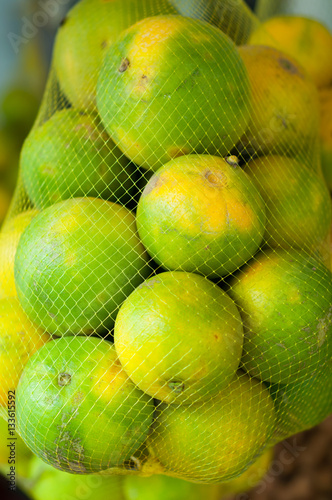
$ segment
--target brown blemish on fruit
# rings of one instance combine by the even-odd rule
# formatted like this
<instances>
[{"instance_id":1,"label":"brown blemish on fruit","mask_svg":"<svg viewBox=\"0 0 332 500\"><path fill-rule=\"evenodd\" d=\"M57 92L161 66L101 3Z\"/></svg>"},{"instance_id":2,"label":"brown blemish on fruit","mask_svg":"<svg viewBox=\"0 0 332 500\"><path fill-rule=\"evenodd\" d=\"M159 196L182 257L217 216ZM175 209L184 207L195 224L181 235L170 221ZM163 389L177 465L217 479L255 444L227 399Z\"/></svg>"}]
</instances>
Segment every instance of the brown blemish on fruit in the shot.
<instances>
[{"instance_id":1,"label":"brown blemish on fruit","mask_svg":"<svg viewBox=\"0 0 332 500\"><path fill-rule=\"evenodd\" d=\"M119 72L122 73L126 71L130 65L130 61L126 58L124 58L121 63L118 69Z\"/></svg>"},{"instance_id":2,"label":"brown blemish on fruit","mask_svg":"<svg viewBox=\"0 0 332 500\"><path fill-rule=\"evenodd\" d=\"M285 70L292 74L296 74L302 77L303 79L303 76L298 67L297 67L289 60L283 57L280 57L278 61L281 67Z\"/></svg>"},{"instance_id":3,"label":"brown blemish on fruit","mask_svg":"<svg viewBox=\"0 0 332 500\"><path fill-rule=\"evenodd\" d=\"M59 27L63 27L67 22L68 20L68 16L65 16L60 23Z\"/></svg>"},{"instance_id":4,"label":"brown blemish on fruit","mask_svg":"<svg viewBox=\"0 0 332 500\"><path fill-rule=\"evenodd\" d=\"M108 44L106 40L103 40L101 43L101 45L102 49L106 49L108 46Z\"/></svg>"},{"instance_id":5,"label":"brown blemish on fruit","mask_svg":"<svg viewBox=\"0 0 332 500\"><path fill-rule=\"evenodd\" d=\"M69 385L71 382L71 375L68 373L60 373L58 376L58 385L62 387L65 386Z\"/></svg>"}]
</instances>

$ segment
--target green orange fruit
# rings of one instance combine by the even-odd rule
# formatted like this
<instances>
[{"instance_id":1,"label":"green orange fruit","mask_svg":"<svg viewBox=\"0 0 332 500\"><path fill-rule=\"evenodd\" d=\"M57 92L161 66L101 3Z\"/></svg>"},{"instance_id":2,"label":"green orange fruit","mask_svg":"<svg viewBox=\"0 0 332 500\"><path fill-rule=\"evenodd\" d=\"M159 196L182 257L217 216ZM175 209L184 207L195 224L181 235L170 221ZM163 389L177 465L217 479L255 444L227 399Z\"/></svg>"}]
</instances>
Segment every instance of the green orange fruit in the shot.
<instances>
[{"instance_id":1,"label":"green orange fruit","mask_svg":"<svg viewBox=\"0 0 332 500\"><path fill-rule=\"evenodd\" d=\"M151 1L142 3L141 0L80 0L69 12L61 24L56 37L54 52L54 66L61 88L66 96L76 109L95 110L96 90L99 72L108 48L115 41L122 31L142 18L162 14L173 14L177 13L167 0L160 2Z\"/></svg>"},{"instance_id":2,"label":"green orange fruit","mask_svg":"<svg viewBox=\"0 0 332 500\"><path fill-rule=\"evenodd\" d=\"M273 457L273 449L270 448L257 458L251 466L241 475L231 480L222 482L221 484L200 484L175 477L159 474L148 477L144 477L137 475L130 475L123 478L123 489L127 500L168 500L221 500L227 495L245 492L257 485L261 481L271 465Z\"/></svg>"},{"instance_id":3,"label":"green orange fruit","mask_svg":"<svg viewBox=\"0 0 332 500\"><path fill-rule=\"evenodd\" d=\"M268 391L259 381L252 379L245 375L237 375L231 383L217 395L210 399L190 406L174 404L169 405L161 404L152 430L147 441L151 453L163 466L166 474L192 481L207 483L217 483L235 478L245 471L265 448L274 431L275 425L275 412L272 399Z\"/></svg>"},{"instance_id":4,"label":"green orange fruit","mask_svg":"<svg viewBox=\"0 0 332 500\"><path fill-rule=\"evenodd\" d=\"M152 421L154 407L153 401L132 383L123 370L117 358L113 344L96 338L78 337L67 337L51 341L35 354L26 366L20 380L16 396L16 411L18 431L25 442L34 453L48 463L61 470L77 474L89 474L122 465L136 452L145 440Z\"/></svg>"},{"instance_id":5,"label":"green orange fruit","mask_svg":"<svg viewBox=\"0 0 332 500\"><path fill-rule=\"evenodd\" d=\"M96 474L80 475L82 474L71 474L58 470L44 462L35 455L31 461L28 487L27 492L33 500L72 500L76 499L87 500L107 500L111 498L114 500L126 500L124 496L122 485L122 478L119 476L104 476Z\"/></svg>"},{"instance_id":6,"label":"green orange fruit","mask_svg":"<svg viewBox=\"0 0 332 500\"><path fill-rule=\"evenodd\" d=\"M137 235L134 215L126 208L114 203L94 198L75 198L60 202L45 209L34 218L21 236L15 258L15 283L19 299L28 316L50 333L60 335L102 333L112 328L119 307L123 301L150 273L147 254Z\"/></svg>"},{"instance_id":7,"label":"green orange fruit","mask_svg":"<svg viewBox=\"0 0 332 500\"><path fill-rule=\"evenodd\" d=\"M103 124L118 147L134 162L148 169L156 170L167 161L184 154L201 153L225 155L236 143L246 129L250 112L250 89L245 67L232 40L215 27L206 23L181 16L158 16L145 19L125 30L111 46L105 57L97 86L97 105Z\"/></svg>"},{"instance_id":8,"label":"green orange fruit","mask_svg":"<svg viewBox=\"0 0 332 500\"><path fill-rule=\"evenodd\" d=\"M282 440L319 424L332 413L332 360L329 358L326 362L310 373L304 378L295 382L280 386L272 385L270 391L274 399L277 413L276 439Z\"/></svg>"},{"instance_id":9,"label":"green orange fruit","mask_svg":"<svg viewBox=\"0 0 332 500\"><path fill-rule=\"evenodd\" d=\"M321 111L320 126L320 136L321 154L321 158L322 168L325 180L330 191L332 192L332 87L320 91L320 107Z\"/></svg>"},{"instance_id":10,"label":"green orange fruit","mask_svg":"<svg viewBox=\"0 0 332 500\"><path fill-rule=\"evenodd\" d=\"M252 375L266 381L277 383L293 383L306 377L320 365L324 366L332 352L332 317L331 313L332 295L332 274L324 265L300 251L277 249L263 252L241 269L237 275L231 279L229 293L238 306L243 320L245 337L242 360L243 367Z\"/></svg>"},{"instance_id":11,"label":"green orange fruit","mask_svg":"<svg viewBox=\"0 0 332 500\"><path fill-rule=\"evenodd\" d=\"M50 336L31 322L22 309L16 297L5 298L0 300L0 406L7 408L11 397L15 401L15 393L20 377L25 366L31 356L47 342L50 340ZM15 424L15 414L13 423Z\"/></svg>"},{"instance_id":12,"label":"green orange fruit","mask_svg":"<svg viewBox=\"0 0 332 500\"><path fill-rule=\"evenodd\" d=\"M233 157L224 159L208 155L185 155L169 162L158 170L149 181L140 198L137 210L137 226L140 238L148 252L155 261L167 270L180 270L200 273L209 277L223 276L234 271L255 254L261 244L265 228L265 205L256 185L237 164Z\"/></svg>"},{"instance_id":13,"label":"green orange fruit","mask_svg":"<svg viewBox=\"0 0 332 500\"><path fill-rule=\"evenodd\" d=\"M138 176L135 168L114 144L108 135L93 116L85 115L77 111L70 109L56 112L50 119L32 131L26 140L22 149L20 164L23 183L28 195L35 206L39 208L43 208L68 198L84 196L98 197L109 200L116 201L130 197L135 191L135 182Z\"/></svg>"},{"instance_id":14,"label":"green orange fruit","mask_svg":"<svg viewBox=\"0 0 332 500\"><path fill-rule=\"evenodd\" d=\"M249 43L270 46L281 50L288 54L302 65L308 73L317 87L324 87L332 83L332 63L330 55L332 50L332 35L327 27L317 20L301 16L281 15L283 16L275 16L262 23L251 34Z\"/></svg>"},{"instance_id":15,"label":"green orange fruit","mask_svg":"<svg viewBox=\"0 0 332 500\"><path fill-rule=\"evenodd\" d=\"M159 474L148 477L144 477L133 475L124 477L123 486L126 500L189 500L220 500L219 485L196 484L182 479Z\"/></svg>"},{"instance_id":16,"label":"green orange fruit","mask_svg":"<svg viewBox=\"0 0 332 500\"><path fill-rule=\"evenodd\" d=\"M232 299L220 288L206 278L193 273L177 272L165 272L151 278L140 285L122 304L115 322L114 339L116 350L124 370L139 388L154 398L170 403L174 401L189 404L197 400L209 398L228 385L237 371L242 353L243 331L240 315Z\"/></svg>"},{"instance_id":17,"label":"green orange fruit","mask_svg":"<svg viewBox=\"0 0 332 500\"><path fill-rule=\"evenodd\" d=\"M0 299L17 295L14 277L14 264L15 256L20 237L27 226L38 212L37 210L27 210L15 216L7 222L0 234Z\"/></svg>"},{"instance_id":18,"label":"green orange fruit","mask_svg":"<svg viewBox=\"0 0 332 500\"><path fill-rule=\"evenodd\" d=\"M311 159L309 152L316 151L319 122L319 107L318 92L314 84L301 66L293 59L284 53L274 48L257 45L248 45L239 47L239 53L246 67L250 80L252 96L252 105L250 119L247 130L241 140L241 145L251 152L261 154L277 154L291 156L298 156L303 151Z\"/></svg>"},{"instance_id":19,"label":"green orange fruit","mask_svg":"<svg viewBox=\"0 0 332 500\"><path fill-rule=\"evenodd\" d=\"M256 28L258 21L249 8L242 0L228 1L224 1L220 3L215 0L170 0L180 14L184 16L202 20L210 23L216 26L224 32L238 45L246 42L254 28Z\"/></svg>"},{"instance_id":20,"label":"green orange fruit","mask_svg":"<svg viewBox=\"0 0 332 500\"><path fill-rule=\"evenodd\" d=\"M265 242L274 247L279 246L284 248L295 247L309 251L314 250L322 244L329 234L331 222L331 200L324 179L313 171L308 169L301 161L284 156L268 155L250 161L244 168L251 178L255 181L266 204L267 214L264 238Z\"/></svg>"}]
</instances>

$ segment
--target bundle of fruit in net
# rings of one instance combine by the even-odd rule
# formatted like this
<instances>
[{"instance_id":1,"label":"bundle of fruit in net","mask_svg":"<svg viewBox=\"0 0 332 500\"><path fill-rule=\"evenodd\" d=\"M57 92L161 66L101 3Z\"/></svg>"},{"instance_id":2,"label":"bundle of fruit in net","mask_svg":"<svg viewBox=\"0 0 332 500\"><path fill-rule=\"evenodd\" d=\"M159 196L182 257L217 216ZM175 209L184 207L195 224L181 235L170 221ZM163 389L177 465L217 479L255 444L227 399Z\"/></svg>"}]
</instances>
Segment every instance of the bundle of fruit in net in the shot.
<instances>
[{"instance_id":1,"label":"bundle of fruit in net","mask_svg":"<svg viewBox=\"0 0 332 500\"><path fill-rule=\"evenodd\" d=\"M1 398L4 417L9 394L15 394L17 430L30 449L53 467L75 474L164 474L202 483L219 483L242 475L263 452L285 437L317 424L332 411L332 280L329 247L331 204L319 161L319 112L317 90L303 67L278 49L247 43L258 22L240 0L201 1L173 0L80 0L61 23L55 43L52 69L39 116L22 149L18 184L10 213L0 235L1 270L0 307L2 382Z\"/></svg>"}]
</instances>

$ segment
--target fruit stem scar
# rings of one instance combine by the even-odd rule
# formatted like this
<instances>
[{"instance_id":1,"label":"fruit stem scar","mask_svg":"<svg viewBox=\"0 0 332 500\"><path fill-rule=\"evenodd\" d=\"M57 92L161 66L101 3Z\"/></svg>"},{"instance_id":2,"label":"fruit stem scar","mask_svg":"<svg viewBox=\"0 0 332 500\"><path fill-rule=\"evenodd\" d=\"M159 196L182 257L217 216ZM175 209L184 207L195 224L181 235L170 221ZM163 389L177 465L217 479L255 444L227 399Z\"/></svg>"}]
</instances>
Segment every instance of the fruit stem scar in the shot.
<instances>
[{"instance_id":1,"label":"fruit stem scar","mask_svg":"<svg viewBox=\"0 0 332 500\"><path fill-rule=\"evenodd\" d=\"M67 373L60 373L58 376L58 385L61 386L65 386L70 384L71 382L71 375Z\"/></svg>"},{"instance_id":2,"label":"fruit stem scar","mask_svg":"<svg viewBox=\"0 0 332 500\"><path fill-rule=\"evenodd\" d=\"M214 184L218 184L219 180L217 176L212 172L208 170L205 174L205 177L209 183Z\"/></svg>"},{"instance_id":3,"label":"fruit stem scar","mask_svg":"<svg viewBox=\"0 0 332 500\"><path fill-rule=\"evenodd\" d=\"M128 59L127 58L123 58L125 59L122 59L121 63L118 69L119 72L122 73L126 71L130 65L130 63Z\"/></svg>"},{"instance_id":4,"label":"fruit stem scar","mask_svg":"<svg viewBox=\"0 0 332 500\"><path fill-rule=\"evenodd\" d=\"M232 155L225 158L225 159L228 164L232 166L238 166L239 161L237 157L238 156Z\"/></svg>"},{"instance_id":5,"label":"fruit stem scar","mask_svg":"<svg viewBox=\"0 0 332 500\"><path fill-rule=\"evenodd\" d=\"M182 382L172 381L168 383L168 387L174 392L177 394L179 394L184 391L184 383Z\"/></svg>"}]
</instances>

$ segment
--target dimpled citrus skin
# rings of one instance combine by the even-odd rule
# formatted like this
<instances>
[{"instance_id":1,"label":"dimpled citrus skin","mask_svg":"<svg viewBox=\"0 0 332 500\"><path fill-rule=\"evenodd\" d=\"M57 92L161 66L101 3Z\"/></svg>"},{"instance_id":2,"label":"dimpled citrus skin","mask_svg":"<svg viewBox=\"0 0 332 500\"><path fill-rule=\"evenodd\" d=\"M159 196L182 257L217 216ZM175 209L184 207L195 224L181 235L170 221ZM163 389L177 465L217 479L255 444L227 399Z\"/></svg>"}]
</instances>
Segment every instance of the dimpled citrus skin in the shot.
<instances>
[{"instance_id":1,"label":"dimpled citrus skin","mask_svg":"<svg viewBox=\"0 0 332 500\"><path fill-rule=\"evenodd\" d=\"M244 267L229 282L230 288L228 292L238 306L243 320L245 337L242 360L243 367L253 376L265 381L287 384L308 376L313 370L327 362L332 350L332 274L325 266L308 255L297 250L288 250L278 249L265 251L258 255Z\"/></svg>"},{"instance_id":2,"label":"dimpled citrus skin","mask_svg":"<svg viewBox=\"0 0 332 500\"><path fill-rule=\"evenodd\" d=\"M31 358L21 377L16 396L18 432L32 451L46 462L63 471L79 474L88 474L121 465L135 453L144 441L152 421L154 407L151 399L140 391L126 376L117 358L113 344L102 339L82 337L67 337L52 341Z\"/></svg>"},{"instance_id":3,"label":"dimpled citrus skin","mask_svg":"<svg viewBox=\"0 0 332 500\"><path fill-rule=\"evenodd\" d=\"M231 149L246 129L250 111L250 91L246 70L235 45L222 31L207 23L180 16L160 16L145 19L125 30L107 52L98 82L97 95L97 107L105 127L116 144L132 161L148 169L157 170L160 166L173 158L194 152L225 155Z\"/></svg>"},{"instance_id":4,"label":"dimpled citrus skin","mask_svg":"<svg viewBox=\"0 0 332 500\"><path fill-rule=\"evenodd\" d=\"M72 109L57 112L46 122L34 129L26 140L22 149L20 164L23 183L29 197L36 207L44 208L67 198L86 196L98 197L109 200L116 201L127 199L135 192L135 182L138 177L135 167L113 143L103 128L94 116L86 115Z\"/></svg>"},{"instance_id":5,"label":"dimpled citrus skin","mask_svg":"<svg viewBox=\"0 0 332 500\"><path fill-rule=\"evenodd\" d=\"M150 1L144 3L140 0L80 0L69 12L59 27L55 43L54 54L54 66L61 87L66 96L75 108L91 111L96 111L96 91L99 72L104 58L110 45L115 41L122 31L141 19L145 17L162 14L172 14L177 11L165 0L161 2Z\"/></svg>"},{"instance_id":6,"label":"dimpled citrus skin","mask_svg":"<svg viewBox=\"0 0 332 500\"><path fill-rule=\"evenodd\" d=\"M274 431L275 425L275 412L273 402L268 391L259 381L252 379L245 375L237 375L231 383L212 399L190 406L173 404L169 405L161 404L157 412L153 430L150 434L147 442L150 452L162 465L168 474L195 482L215 483L232 479L244 472L264 449Z\"/></svg>"},{"instance_id":7,"label":"dimpled citrus skin","mask_svg":"<svg viewBox=\"0 0 332 500\"><path fill-rule=\"evenodd\" d=\"M322 88L332 83L332 62L331 58L332 46L332 35L326 26L314 19L298 16L288 16L284 15L271 18L262 23L250 36L249 43L258 45L267 45L283 51L288 54L300 63L308 73L317 87Z\"/></svg>"},{"instance_id":8,"label":"dimpled citrus skin","mask_svg":"<svg viewBox=\"0 0 332 500\"><path fill-rule=\"evenodd\" d=\"M244 45L239 48L239 53L246 67L250 80L252 96L252 111L247 130L241 140L241 145L256 153L263 154L277 154L291 156L297 156L304 152L307 158L312 158L307 152L316 151L319 122L319 102L317 89L301 65L295 60L283 52L274 48L258 45ZM319 173L320 168L316 167Z\"/></svg>"},{"instance_id":9,"label":"dimpled citrus skin","mask_svg":"<svg viewBox=\"0 0 332 500\"><path fill-rule=\"evenodd\" d=\"M265 204L255 184L239 166L230 160L207 155L186 155L169 162L158 170L149 181L140 198L137 210L137 226L140 237L146 249L156 262L168 270L180 270L200 273L208 277L223 276L234 271L255 254L262 240L265 228Z\"/></svg>"},{"instance_id":10,"label":"dimpled citrus skin","mask_svg":"<svg viewBox=\"0 0 332 500\"><path fill-rule=\"evenodd\" d=\"M234 303L226 293L206 278L192 273L176 272L165 272L151 278L140 285L126 300L121 307L115 322L114 339L117 353L124 369L137 386L150 395L160 400L170 403L174 401L189 404L201 399L206 399L228 385L238 368L242 352L243 338L243 328L239 313Z\"/></svg>"},{"instance_id":11,"label":"dimpled citrus skin","mask_svg":"<svg viewBox=\"0 0 332 500\"><path fill-rule=\"evenodd\" d=\"M15 283L19 299L28 316L51 333L58 335L85 334L106 332L113 327L118 308L126 297L149 275L148 257L137 235L134 215L127 209L117 204L94 198L76 198L60 202L45 209L36 216L21 237L15 257Z\"/></svg>"}]
</instances>

